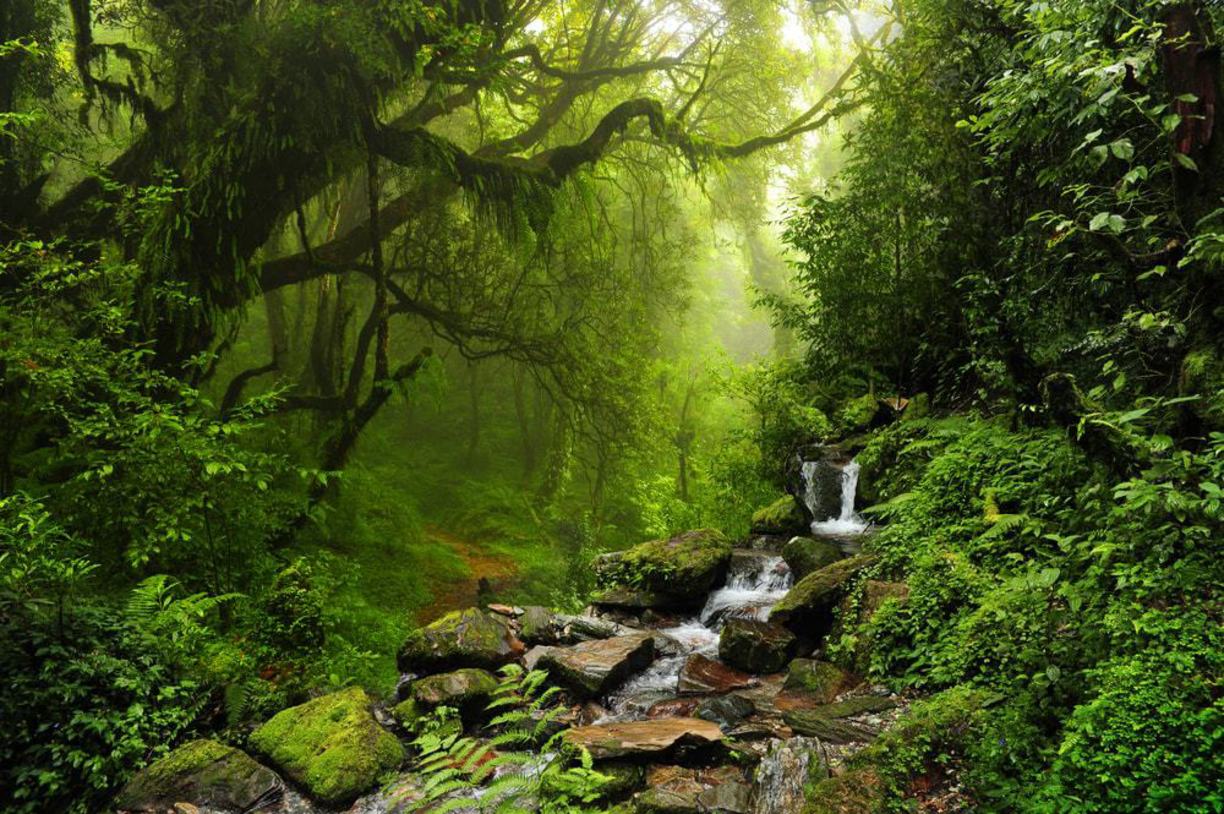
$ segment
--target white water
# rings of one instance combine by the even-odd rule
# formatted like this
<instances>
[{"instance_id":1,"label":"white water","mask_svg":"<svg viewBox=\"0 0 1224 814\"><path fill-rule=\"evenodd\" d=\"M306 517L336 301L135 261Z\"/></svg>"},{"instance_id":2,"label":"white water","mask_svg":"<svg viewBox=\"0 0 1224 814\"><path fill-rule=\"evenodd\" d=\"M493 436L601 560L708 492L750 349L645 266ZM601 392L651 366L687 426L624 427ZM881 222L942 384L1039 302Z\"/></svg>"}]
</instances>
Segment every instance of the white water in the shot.
<instances>
[{"instance_id":1,"label":"white water","mask_svg":"<svg viewBox=\"0 0 1224 814\"><path fill-rule=\"evenodd\" d=\"M790 571L781 557L760 557L756 568L740 573L731 573L725 586L711 593L700 615L701 625L721 625L721 621L730 616L746 617L765 621L773 605L780 601L792 584Z\"/></svg>"},{"instance_id":2,"label":"white water","mask_svg":"<svg viewBox=\"0 0 1224 814\"><path fill-rule=\"evenodd\" d=\"M854 509L858 477L860 469L858 462L852 459L840 472L841 486L841 497L839 517L814 521L811 526L813 534L834 536L862 534L870 526ZM815 503L812 476L819 462L804 462L802 470L810 507Z\"/></svg>"},{"instance_id":3,"label":"white water","mask_svg":"<svg viewBox=\"0 0 1224 814\"><path fill-rule=\"evenodd\" d=\"M711 593L699 617L687 620L676 626L658 631L679 643L681 652L677 655L658 659L646 670L638 674L604 700L605 713L598 722L641 720L654 703L677 698L679 676L689 655L698 654L711 658L717 658L719 635L724 619L733 616L766 619L772 606L783 597L792 584L790 570L779 556L763 556L746 560L742 567L731 572L725 585Z\"/></svg>"}]
</instances>

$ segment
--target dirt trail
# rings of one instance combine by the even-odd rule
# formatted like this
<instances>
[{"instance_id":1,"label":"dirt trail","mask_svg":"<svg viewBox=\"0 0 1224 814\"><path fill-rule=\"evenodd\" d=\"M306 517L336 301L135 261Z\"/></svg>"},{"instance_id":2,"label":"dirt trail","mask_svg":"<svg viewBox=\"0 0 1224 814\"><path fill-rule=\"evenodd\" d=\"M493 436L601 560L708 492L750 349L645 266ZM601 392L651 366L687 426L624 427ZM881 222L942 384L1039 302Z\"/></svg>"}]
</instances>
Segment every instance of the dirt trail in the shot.
<instances>
[{"instance_id":1,"label":"dirt trail","mask_svg":"<svg viewBox=\"0 0 1224 814\"><path fill-rule=\"evenodd\" d=\"M480 580L487 580L491 595L497 596L517 582L519 575L517 564L508 556L488 551L482 543L465 539L445 530L430 526L425 532L434 539L449 546L464 563L468 574L459 579L439 580L437 585L430 585L434 601L417 613L418 623L424 624L452 610L482 604L490 600L480 595Z\"/></svg>"}]
</instances>

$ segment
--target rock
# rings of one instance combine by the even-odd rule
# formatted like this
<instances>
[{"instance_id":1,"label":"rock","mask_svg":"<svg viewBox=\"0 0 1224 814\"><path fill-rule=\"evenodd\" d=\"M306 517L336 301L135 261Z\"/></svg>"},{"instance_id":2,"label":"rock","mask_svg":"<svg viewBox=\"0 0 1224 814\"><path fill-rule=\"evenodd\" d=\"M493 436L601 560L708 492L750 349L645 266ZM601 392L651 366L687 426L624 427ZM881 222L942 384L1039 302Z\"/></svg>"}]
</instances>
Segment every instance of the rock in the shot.
<instances>
[{"instance_id":1,"label":"rock","mask_svg":"<svg viewBox=\"0 0 1224 814\"><path fill-rule=\"evenodd\" d=\"M713 786L702 791L698 796L698 802L703 812L717 812L721 814L751 814L751 787L746 784L737 782L729 782Z\"/></svg>"},{"instance_id":2,"label":"rock","mask_svg":"<svg viewBox=\"0 0 1224 814\"><path fill-rule=\"evenodd\" d=\"M499 684L497 677L485 670L477 668L462 668L452 672L434 675L415 681L411 688L411 698L419 704L430 706L438 706L442 705L460 708L484 707Z\"/></svg>"},{"instance_id":3,"label":"rock","mask_svg":"<svg viewBox=\"0 0 1224 814\"><path fill-rule=\"evenodd\" d=\"M606 590L592 597L592 603L599 607L603 607L636 610L653 609L681 608L689 604L689 600L669 594L647 591L636 590L622 586L618 586Z\"/></svg>"},{"instance_id":4,"label":"rock","mask_svg":"<svg viewBox=\"0 0 1224 814\"><path fill-rule=\"evenodd\" d=\"M861 554L850 558L841 560L809 574L797 582L774 607L770 615L770 621L786 625L792 629L810 638L820 639L830 631L834 621L834 609L845 593L849 583L860 571L876 561L873 555Z\"/></svg>"},{"instance_id":5,"label":"rock","mask_svg":"<svg viewBox=\"0 0 1224 814\"><path fill-rule=\"evenodd\" d=\"M417 732L421 720L426 714L419 703L410 697L396 704L391 710L391 714L394 720L407 731L413 734Z\"/></svg>"},{"instance_id":6,"label":"rock","mask_svg":"<svg viewBox=\"0 0 1224 814\"><path fill-rule=\"evenodd\" d=\"M681 670L678 681L678 692L682 695L720 693L756 685L758 681L755 677L699 654L694 654L689 656Z\"/></svg>"},{"instance_id":7,"label":"rock","mask_svg":"<svg viewBox=\"0 0 1224 814\"><path fill-rule=\"evenodd\" d=\"M635 799L635 811L670 814L716 812L727 814L748 814L751 791L739 769L727 766L710 769L698 769L666 765L650 767L646 779L648 789Z\"/></svg>"},{"instance_id":8,"label":"rock","mask_svg":"<svg viewBox=\"0 0 1224 814\"><path fill-rule=\"evenodd\" d=\"M887 798L887 788L875 770L869 767L853 768L818 783L811 789L808 798L810 802L807 808L803 809L804 814L848 814L852 812L866 812L879 810Z\"/></svg>"},{"instance_id":9,"label":"rock","mask_svg":"<svg viewBox=\"0 0 1224 814\"><path fill-rule=\"evenodd\" d=\"M604 696L631 675L649 666L654 659L654 642L650 633L635 633L609 639L589 641L567 648L554 648L540 659L539 666L550 671L552 678L582 697Z\"/></svg>"},{"instance_id":10,"label":"rock","mask_svg":"<svg viewBox=\"0 0 1224 814\"><path fill-rule=\"evenodd\" d=\"M842 449L831 446L811 446L799 450L790 459L784 473L787 489L804 508L806 521L825 520L839 515L841 503L841 487L842 467L848 458Z\"/></svg>"},{"instance_id":11,"label":"rock","mask_svg":"<svg viewBox=\"0 0 1224 814\"><path fill-rule=\"evenodd\" d=\"M819 740L802 737L793 737L785 740L777 740L772 743L756 768L754 781L757 791L753 814L774 814L778 812L805 812L806 793L812 784L828 776L828 763Z\"/></svg>"},{"instance_id":12,"label":"rock","mask_svg":"<svg viewBox=\"0 0 1224 814\"><path fill-rule=\"evenodd\" d=\"M540 606L527 606L519 617L519 637L528 644L555 644L558 640L558 629L555 614L547 608Z\"/></svg>"},{"instance_id":13,"label":"rock","mask_svg":"<svg viewBox=\"0 0 1224 814\"><path fill-rule=\"evenodd\" d=\"M483 612L476 607L450 613L424 627L411 632L400 651L397 661L401 672L435 672L465 667L495 669L520 657L525 650L525 646L513 633L504 617Z\"/></svg>"},{"instance_id":14,"label":"rock","mask_svg":"<svg viewBox=\"0 0 1224 814\"><path fill-rule=\"evenodd\" d=\"M529 670L534 670L539 668L539 662L547 655L560 648L554 646L538 645L529 649L523 657L522 661L525 668Z\"/></svg>"},{"instance_id":15,"label":"rock","mask_svg":"<svg viewBox=\"0 0 1224 814\"><path fill-rule=\"evenodd\" d=\"M635 814L701 814L702 810L697 799L700 792L699 788L654 787L647 789L637 796L634 809Z\"/></svg>"},{"instance_id":16,"label":"rock","mask_svg":"<svg viewBox=\"0 0 1224 814\"><path fill-rule=\"evenodd\" d=\"M766 534L783 535L800 533L806 530L809 524L802 508L791 495L786 495L768 506L758 509L751 517L751 531L755 534Z\"/></svg>"},{"instance_id":17,"label":"rock","mask_svg":"<svg viewBox=\"0 0 1224 814\"><path fill-rule=\"evenodd\" d=\"M883 418L887 413L876 396L869 394L848 400L842 407L837 416L838 425L843 434L849 434L868 429L875 425L878 417Z\"/></svg>"},{"instance_id":18,"label":"rock","mask_svg":"<svg viewBox=\"0 0 1224 814\"><path fill-rule=\"evenodd\" d=\"M783 669L793 654L797 641L793 634L781 626L751 619L731 618L726 621L719 639L719 658L732 666L751 673L773 673Z\"/></svg>"},{"instance_id":19,"label":"rock","mask_svg":"<svg viewBox=\"0 0 1224 814\"><path fill-rule=\"evenodd\" d=\"M784 690L812 696L816 704L828 704L833 702L838 694L848 690L855 682L853 676L831 663L809 659L794 659L788 667Z\"/></svg>"},{"instance_id":20,"label":"rock","mask_svg":"<svg viewBox=\"0 0 1224 814\"><path fill-rule=\"evenodd\" d=\"M555 618L556 623L560 626L559 640L568 643L610 638L635 633L635 629L612 621L594 616L558 614Z\"/></svg>"},{"instance_id":21,"label":"rock","mask_svg":"<svg viewBox=\"0 0 1224 814\"><path fill-rule=\"evenodd\" d=\"M695 717L717 723L725 729L735 726L755 711L755 706L751 701L741 696L733 695L725 695L704 700L696 707Z\"/></svg>"},{"instance_id":22,"label":"rock","mask_svg":"<svg viewBox=\"0 0 1224 814\"><path fill-rule=\"evenodd\" d=\"M838 545L826 539L819 539L803 536L791 537L782 550L782 556L797 581L811 573L834 563L844 558L842 550Z\"/></svg>"},{"instance_id":23,"label":"rock","mask_svg":"<svg viewBox=\"0 0 1224 814\"><path fill-rule=\"evenodd\" d=\"M504 616L515 618L522 615L525 609L514 606L498 603L492 603L485 606L489 611Z\"/></svg>"},{"instance_id":24,"label":"rock","mask_svg":"<svg viewBox=\"0 0 1224 814\"><path fill-rule=\"evenodd\" d=\"M405 756L403 747L397 739L378 725L371 712L370 700L361 688L349 688L282 711L250 734L249 744L293 780L302 785L310 796L328 804L345 804L376 786L381 775L401 765Z\"/></svg>"},{"instance_id":25,"label":"rock","mask_svg":"<svg viewBox=\"0 0 1224 814\"><path fill-rule=\"evenodd\" d=\"M196 740L183 745L138 772L127 784L115 799L115 807L121 811L142 812L163 812L180 804L246 812L279 800L283 793L284 784L276 773L258 763L241 751L213 740Z\"/></svg>"},{"instance_id":26,"label":"rock","mask_svg":"<svg viewBox=\"0 0 1224 814\"><path fill-rule=\"evenodd\" d=\"M681 745L710 746L723 743L724 737L718 724L696 718L665 718L654 720L598 724L567 730L562 737L570 745L587 749L595 760L605 760L630 756L642 756L663 754Z\"/></svg>"},{"instance_id":27,"label":"rock","mask_svg":"<svg viewBox=\"0 0 1224 814\"><path fill-rule=\"evenodd\" d=\"M647 709L645 716L649 719L672 717L692 717L698 706L705 699L697 698L676 698L656 702Z\"/></svg>"},{"instance_id":28,"label":"rock","mask_svg":"<svg viewBox=\"0 0 1224 814\"><path fill-rule=\"evenodd\" d=\"M731 542L717 530L704 529L684 533L670 539L646 542L620 553L620 557L598 560L595 568L601 584L610 587L616 585L631 586L635 589L671 595L682 599L700 600L721 580L731 553Z\"/></svg>"},{"instance_id":29,"label":"rock","mask_svg":"<svg viewBox=\"0 0 1224 814\"><path fill-rule=\"evenodd\" d=\"M867 742L877 734L865 726L846 721L826 718L814 713L810 710L795 710L784 713L784 721L795 733L816 738L831 744L846 744Z\"/></svg>"},{"instance_id":30,"label":"rock","mask_svg":"<svg viewBox=\"0 0 1224 814\"><path fill-rule=\"evenodd\" d=\"M871 727L843 719L872 710L833 706L783 711L783 720L798 734L817 738L825 742L839 744L870 741L877 733Z\"/></svg>"}]
</instances>

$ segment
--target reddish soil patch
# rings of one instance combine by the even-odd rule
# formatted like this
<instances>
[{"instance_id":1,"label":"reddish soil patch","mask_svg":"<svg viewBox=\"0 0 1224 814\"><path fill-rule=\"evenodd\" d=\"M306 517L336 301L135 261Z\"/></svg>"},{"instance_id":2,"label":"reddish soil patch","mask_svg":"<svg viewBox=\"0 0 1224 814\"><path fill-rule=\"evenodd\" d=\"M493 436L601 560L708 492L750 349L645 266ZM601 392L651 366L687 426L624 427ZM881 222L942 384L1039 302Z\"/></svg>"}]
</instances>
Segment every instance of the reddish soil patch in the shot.
<instances>
[{"instance_id":1,"label":"reddish soil patch","mask_svg":"<svg viewBox=\"0 0 1224 814\"><path fill-rule=\"evenodd\" d=\"M468 575L458 579L438 580L431 587L434 601L417 612L418 624L425 624L452 610L482 605L495 600L517 582L519 574L516 563L504 555L488 551L483 544L465 539L441 529L430 527L425 531L432 538L449 546L464 563ZM482 591L482 581L487 589Z\"/></svg>"}]
</instances>

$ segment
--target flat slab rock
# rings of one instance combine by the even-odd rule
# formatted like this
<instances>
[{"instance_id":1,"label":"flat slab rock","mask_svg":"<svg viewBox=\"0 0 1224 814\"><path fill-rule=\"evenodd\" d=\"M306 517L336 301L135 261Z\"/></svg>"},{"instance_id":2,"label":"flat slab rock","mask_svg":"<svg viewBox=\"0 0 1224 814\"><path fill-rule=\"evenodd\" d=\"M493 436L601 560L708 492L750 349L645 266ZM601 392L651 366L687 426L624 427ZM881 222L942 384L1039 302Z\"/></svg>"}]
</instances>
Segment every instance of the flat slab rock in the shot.
<instances>
[{"instance_id":1,"label":"flat slab rock","mask_svg":"<svg viewBox=\"0 0 1224 814\"><path fill-rule=\"evenodd\" d=\"M634 673L644 669L654 660L655 650L654 638L651 634L642 632L585 642L569 647L553 647L543 653L537 662L539 667L550 671L554 679L582 697L593 697L605 695Z\"/></svg>"},{"instance_id":2,"label":"flat slab rock","mask_svg":"<svg viewBox=\"0 0 1224 814\"><path fill-rule=\"evenodd\" d=\"M757 678L713 659L697 654L689 656L682 668L678 682L678 690L681 695L720 693L736 689L751 687L760 683Z\"/></svg>"},{"instance_id":3,"label":"flat slab rock","mask_svg":"<svg viewBox=\"0 0 1224 814\"><path fill-rule=\"evenodd\" d=\"M570 729L562 736L569 744L588 749L593 759L602 760L624 757L662 754L681 744L710 745L722 742L725 736L718 724L696 718L680 717L641 721L598 724Z\"/></svg>"}]
</instances>

